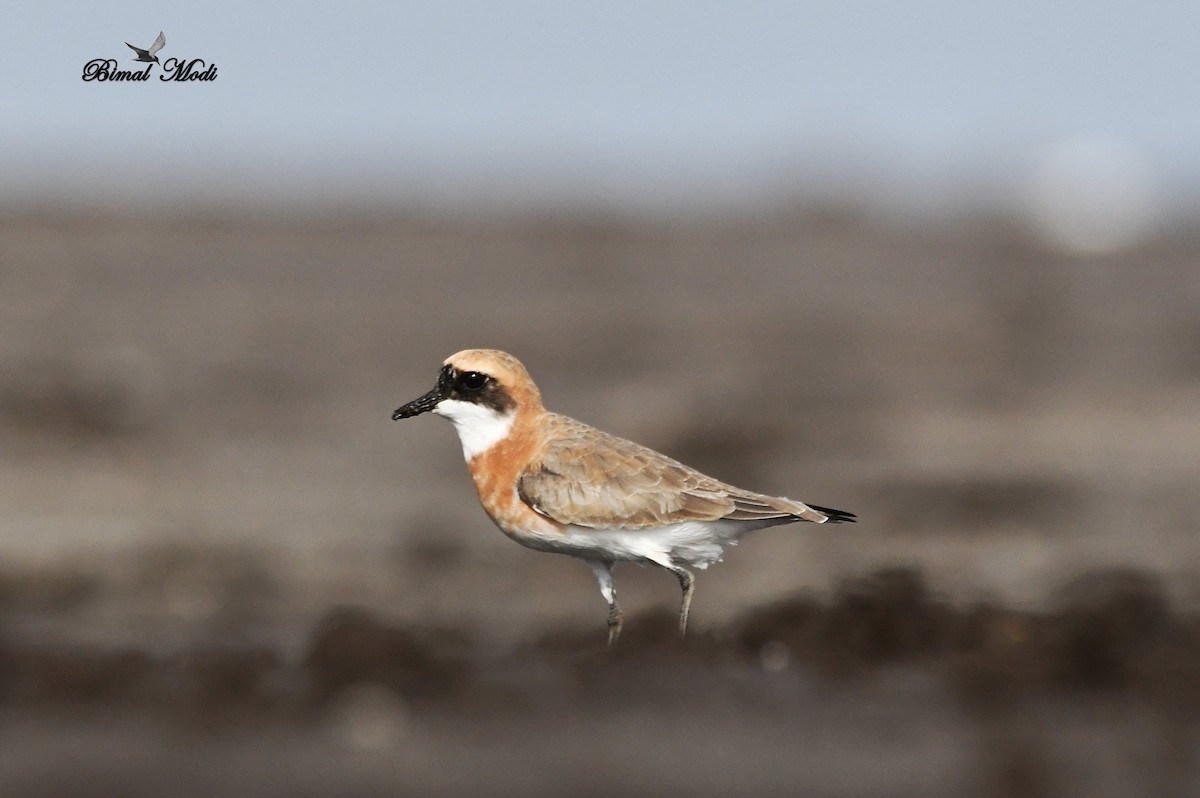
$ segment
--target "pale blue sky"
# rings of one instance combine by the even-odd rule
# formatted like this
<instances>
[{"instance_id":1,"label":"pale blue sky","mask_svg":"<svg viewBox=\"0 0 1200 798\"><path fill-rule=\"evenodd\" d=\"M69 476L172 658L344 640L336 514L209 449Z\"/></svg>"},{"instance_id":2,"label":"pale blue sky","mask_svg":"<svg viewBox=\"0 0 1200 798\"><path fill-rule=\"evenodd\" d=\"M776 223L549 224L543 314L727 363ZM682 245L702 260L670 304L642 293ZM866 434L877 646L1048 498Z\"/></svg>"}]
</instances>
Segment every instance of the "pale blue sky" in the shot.
<instances>
[{"instance_id":1,"label":"pale blue sky","mask_svg":"<svg viewBox=\"0 0 1200 798\"><path fill-rule=\"evenodd\" d=\"M816 172L850 170L921 186L940 186L1024 168L1045 148L1063 140L1094 138L1116 141L1141 155L1168 191L1194 192L1200 177L1199 2L990 2L915 0L911 2L671 3L624 2L248 3L212 0L202 3L129 2L12 4L0 29L1 152L7 197L72 193L129 199L131 183L181 197L241 191L257 196L294 195L309 201L350 196L357 190L399 201L468 197L475 191L511 192L515 182L600 195L775 191ZM219 66L214 83L97 84L80 81L82 64L95 57L131 57L123 41L147 47L161 28L168 38L161 57L200 57Z\"/></svg>"}]
</instances>

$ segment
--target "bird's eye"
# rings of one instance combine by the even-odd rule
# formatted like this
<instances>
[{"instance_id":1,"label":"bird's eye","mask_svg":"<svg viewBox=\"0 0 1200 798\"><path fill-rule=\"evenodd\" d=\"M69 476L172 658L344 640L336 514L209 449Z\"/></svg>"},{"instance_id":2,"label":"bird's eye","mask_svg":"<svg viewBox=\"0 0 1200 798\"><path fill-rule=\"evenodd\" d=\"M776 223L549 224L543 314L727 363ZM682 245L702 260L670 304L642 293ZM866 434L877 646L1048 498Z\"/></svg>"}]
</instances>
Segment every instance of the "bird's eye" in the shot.
<instances>
[{"instance_id":1,"label":"bird's eye","mask_svg":"<svg viewBox=\"0 0 1200 798\"><path fill-rule=\"evenodd\" d=\"M488 376L482 373L474 371L468 371L462 373L459 378L459 385L463 390L470 391L477 391L482 389L486 384L488 380Z\"/></svg>"}]
</instances>

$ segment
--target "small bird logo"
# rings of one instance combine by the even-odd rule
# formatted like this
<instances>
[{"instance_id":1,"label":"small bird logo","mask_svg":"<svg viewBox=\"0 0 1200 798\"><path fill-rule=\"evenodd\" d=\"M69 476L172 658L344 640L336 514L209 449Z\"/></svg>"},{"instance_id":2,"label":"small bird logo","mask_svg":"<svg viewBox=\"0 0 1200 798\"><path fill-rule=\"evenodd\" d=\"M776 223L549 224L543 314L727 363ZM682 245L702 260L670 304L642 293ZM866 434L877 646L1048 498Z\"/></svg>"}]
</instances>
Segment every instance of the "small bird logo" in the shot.
<instances>
[{"instance_id":1,"label":"small bird logo","mask_svg":"<svg viewBox=\"0 0 1200 798\"><path fill-rule=\"evenodd\" d=\"M156 53L162 49L165 45L166 41L164 33L160 31L157 37L151 46L147 49L139 48L126 42L126 45L135 52L137 57L133 60L140 62L147 62L160 63Z\"/></svg>"}]
</instances>

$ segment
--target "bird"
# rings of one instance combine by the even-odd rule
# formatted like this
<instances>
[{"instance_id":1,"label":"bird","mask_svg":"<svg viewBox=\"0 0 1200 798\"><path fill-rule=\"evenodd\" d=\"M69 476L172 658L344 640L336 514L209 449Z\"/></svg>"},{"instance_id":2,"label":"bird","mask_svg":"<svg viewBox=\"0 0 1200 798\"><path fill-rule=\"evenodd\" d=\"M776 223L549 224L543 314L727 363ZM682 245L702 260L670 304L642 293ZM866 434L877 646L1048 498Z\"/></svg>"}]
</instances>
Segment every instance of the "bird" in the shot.
<instances>
[{"instance_id":1,"label":"bird","mask_svg":"<svg viewBox=\"0 0 1200 798\"><path fill-rule=\"evenodd\" d=\"M160 63L156 53L164 47L166 43L164 32L160 32L151 46L147 49L139 48L126 42L126 45L136 53L136 57L133 61Z\"/></svg>"},{"instance_id":2,"label":"bird","mask_svg":"<svg viewBox=\"0 0 1200 798\"><path fill-rule=\"evenodd\" d=\"M658 566L676 575L682 592L678 624L680 636L686 634L695 581L691 568L703 569L722 558L723 552L751 531L794 522L851 523L858 519L854 513L750 491L719 481L656 451L545 408L538 387L518 358L495 349L466 349L444 360L434 389L393 411L392 420L406 419L430 412L450 420L457 430L466 463L484 510L505 535L531 549L575 556L590 565L608 607L608 646L614 645L624 625L612 575L619 561Z\"/></svg>"}]
</instances>

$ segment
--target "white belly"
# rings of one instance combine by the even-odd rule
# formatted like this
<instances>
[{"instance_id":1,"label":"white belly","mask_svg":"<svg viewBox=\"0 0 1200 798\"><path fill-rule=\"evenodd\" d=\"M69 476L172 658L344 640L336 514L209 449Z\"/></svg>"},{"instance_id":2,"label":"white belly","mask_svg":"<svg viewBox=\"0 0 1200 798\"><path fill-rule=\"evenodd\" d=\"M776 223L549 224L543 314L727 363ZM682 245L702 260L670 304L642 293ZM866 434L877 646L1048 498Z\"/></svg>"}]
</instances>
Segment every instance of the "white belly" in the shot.
<instances>
[{"instance_id":1,"label":"white belly","mask_svg":"<svg viewBox=\"0 0 1200 798\"><path fill-rule=\"evenodd\" d=\"M593 560L642 562L666 566L689 566L703 569L721 559L724 549L737 543L743 534L769 524L723 520L719 521L692 521L639 530L611 529L607 530L570 526L563 531L550 534L529 533L514 535L518 542L538 550L562 553Z\"/></svg>"}]
</instances>

